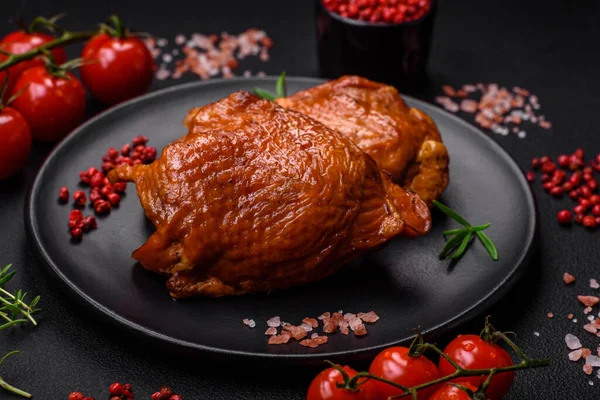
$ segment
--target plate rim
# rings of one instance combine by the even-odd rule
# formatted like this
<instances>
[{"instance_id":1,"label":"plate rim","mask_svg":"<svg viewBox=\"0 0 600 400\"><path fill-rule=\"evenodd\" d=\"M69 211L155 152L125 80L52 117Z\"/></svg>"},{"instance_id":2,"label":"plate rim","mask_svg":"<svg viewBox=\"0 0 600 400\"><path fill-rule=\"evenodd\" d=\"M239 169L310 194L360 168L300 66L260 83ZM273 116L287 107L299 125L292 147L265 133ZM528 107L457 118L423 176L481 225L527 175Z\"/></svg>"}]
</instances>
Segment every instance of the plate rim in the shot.
<instances>
[{"instance_id":1,"label":"plate rim","mask_svg":"<svg viewBox=\"0 0 600 400\"><path fill-rule=\"evenodd\" d=\"M114 324L131 331L145 338L176 346L180 350L184 350L216 355L235 356L244 359L253 359L287 361L307 360L320 361L329 358L339 359L377 352L388 347L407 343L414 338L414 334L391 342L358 349L351 349L343 351L320 353L288 354L261 353L212 347L171 337L141 325L114 312L90 297L64 275L42 246L40 232L35 228L39 222L35 216L35 200L42 185L42 176L59 153L91 125L111 114L136 103L177 91L251 80L259 82L275 82L279 77L270 75L262 77L218 79L178 84L154 91L105 109L76 128L53 148L40 167L28 192L24 209L26 230L33 244L34 252L45 265L48 272L69 289L66 293L78 299ZM453 122L463 127L484 139L512 170L524 192L529 210L533 213L528 220L528 233L525 250L519 259L503 280L499 281L492 290L464 311L422 333L427 336L438 336L470 320L495 304L512 288L523 275L537 251L539 244L539 211L531 188L517 163L505 149L474 125L430 103L401 93L402 98L421 107L440 113ZM286 80L302 83L320 84L328 80L323 78L287 76Z\"/></svg>"}]
</instances>

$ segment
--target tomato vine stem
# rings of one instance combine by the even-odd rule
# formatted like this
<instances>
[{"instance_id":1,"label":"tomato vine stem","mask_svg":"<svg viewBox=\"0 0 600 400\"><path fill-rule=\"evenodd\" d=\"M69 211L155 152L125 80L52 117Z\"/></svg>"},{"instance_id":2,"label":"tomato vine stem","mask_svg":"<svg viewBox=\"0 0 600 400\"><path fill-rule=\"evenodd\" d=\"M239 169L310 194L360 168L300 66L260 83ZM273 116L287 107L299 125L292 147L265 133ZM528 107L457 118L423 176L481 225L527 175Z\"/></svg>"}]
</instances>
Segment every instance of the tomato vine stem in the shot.
<instances>
[{"instance_id":1,"label":"tomato vine stem","mask_svg":"<svg viewBox=\"0 0 600 400\"><path fill-rule=\"evenodd\" d=\"M45 54L50 50L54 48L78 42L87 40L100 32L98 29L93 31L69 32L65 32L54 40L40 46L22 54L13 54L5 52L1 52L7 57L4 61L0 62L0 71L3 71L20 62L31 59L41 55Z\"/></svg>"}]
</instances>

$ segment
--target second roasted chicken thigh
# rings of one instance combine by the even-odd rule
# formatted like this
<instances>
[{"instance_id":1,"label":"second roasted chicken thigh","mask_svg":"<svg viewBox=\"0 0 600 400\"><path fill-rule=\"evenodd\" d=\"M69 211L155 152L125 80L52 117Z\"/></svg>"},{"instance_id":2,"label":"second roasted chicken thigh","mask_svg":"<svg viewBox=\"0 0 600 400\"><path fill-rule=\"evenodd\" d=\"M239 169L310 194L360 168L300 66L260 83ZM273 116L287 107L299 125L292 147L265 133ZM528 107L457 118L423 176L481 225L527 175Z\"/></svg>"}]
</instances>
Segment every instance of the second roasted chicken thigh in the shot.
<instances>
[{"instance_id":1,"label":"second roasted chicken thigh","mask_svg":"<svg viewBox=\"0 0 600 400\"><path fill-rule=\"evenodd\" d=\"M306 90L301 91L289 97L275 100L279 105L300 112L313 118L348 137L375 160L382 169L390 174L394 181L418 194L431 207L433 201L439 198L448 184L448 153L442 141L436 125L428 115L418 109L409 107L394 87L355 76L346 76Z\"/></svg>"},{"instance_id":2,"label":"second roasted chicken thigh","mask_svg":"<svg viewBox=\"0 0 600 400\"><path fill-rule=\"evenodd\" d=\"M152 164L119 167L108 175L112 182L120 180L134 182L146 215L156 227L156 232L133 255L145 268L169 276L167 287L173 297L237 295L298 285L324 278L360 254L378 247L396 236L415 236L428 232L430 225L429 209L419 197L393 183L374 161L345 136L300 113L289 110L245 92L237 92L222 100L198 109L189 118L189 134L165 147L160 157Z\"/></svg>"}]
</instances>

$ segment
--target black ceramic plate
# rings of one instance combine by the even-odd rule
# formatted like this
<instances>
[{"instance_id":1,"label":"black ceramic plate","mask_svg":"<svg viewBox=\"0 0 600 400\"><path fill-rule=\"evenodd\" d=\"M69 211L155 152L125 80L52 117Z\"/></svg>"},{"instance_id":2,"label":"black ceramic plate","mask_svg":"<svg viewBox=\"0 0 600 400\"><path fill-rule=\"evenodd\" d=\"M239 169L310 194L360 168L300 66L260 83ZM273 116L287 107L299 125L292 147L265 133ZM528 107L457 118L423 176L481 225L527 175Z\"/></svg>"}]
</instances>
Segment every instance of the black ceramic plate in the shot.
<instances>
[{"instance_id":1,"label":"black ceramic plate","mask_svg":"<svg viewBox=\"0 0 600 400\"><path fill-rule=\"evenodd\" d=\"M473 127L431 105L407 97L408 103L428 113L438 125L451 157L451 182L442 200L473 223L493 223L487 232L497 245L501 260L493 262L479 243L475 243L455 267L449 268L449 261L440 261L437 256L444 243L441 231L457 227L456 223L440 213L435 213L433 230L429 235L415 240L396 239L379 251L364 257L322 282L273 293L231 298L173 301L164 286L164 279L139 267L131 257L131 252L147 240L154 228L147 222L132 184L118 209L113 210L109 217L99 217L97 230L85 236L80 244L71 242L67 226L68 215L72 207L58 204L58 189L65 184L73 191L78 187L78 172L98 162L108 147L118 147L140 134L148 136L151 144L159 149L186 133L181 121L190 108L220 99L237 90L257 87L274 88L275 78L251 78L188 84L153 93L113 108L82 125L57 147L42 166L30 193L26 221L32 241L49 269L75 297L122 327L148 338L151 342L190 354L199 353L275 362L319 362L326 358L337 360L367 356L384 347L409 341L416 326L431 334L442 333L482 311L496 301L515 283L531 258L536 236L536 213L533 199L527 184L517 165L497 144ZM266 320L276 315L289 322L299 324L302 318L340 309L351 312L375 310L382 318L376 324L368 326L368 335L361 338L336 334L331 336L328 344L315 349L304 348L295 342L279 346L267 345ZM288 78L288 91L293 92L319 84L317 79ZM252 318L258 323L254 330L242 325L242 318ZM88 207L85 214L94 212Z\"/></svg>"}]
</instances>

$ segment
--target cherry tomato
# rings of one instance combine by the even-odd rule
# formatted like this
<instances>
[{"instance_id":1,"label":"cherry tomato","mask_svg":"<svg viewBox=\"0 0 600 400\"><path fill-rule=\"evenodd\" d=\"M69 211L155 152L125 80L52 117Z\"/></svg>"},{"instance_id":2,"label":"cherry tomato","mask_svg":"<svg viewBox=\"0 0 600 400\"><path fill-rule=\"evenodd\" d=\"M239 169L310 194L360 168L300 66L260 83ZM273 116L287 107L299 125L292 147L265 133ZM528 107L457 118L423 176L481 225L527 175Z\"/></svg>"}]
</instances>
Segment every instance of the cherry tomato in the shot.
<instances>
[{"instance_id":1,"label":"cherry tomato","mask_svg":"<svg viewBox=\"0 0 600 400\"><path fill-rule=\"evenodd\" d=\"M101 34L93 37L84 47L82 57L87 63L80 68L82 80L84 84L95 99L103 103L111 105L116 104L142 94L147 90L151 83L153 75L154 62L153 58L143 41L136 37L117 38L106 34Z\"/></svg>"},{"instance_id":2,"label":"cherry tomato","mask_svg":"<svg viewBox=\"0 0 600 400\"><path fill-rule=\"evenodd\" d=\"M428 400L471 400L472 398L468 393L452 385L446 383L431 396ZM466 382L461 385L475 392L478 388Z\"/></svg>"},{"instance_id":3,"label":"cherry tomato","mask_svg":"<svg viewBox=\"0 0 600 400\"><path fill-rule=\"evenodd\" d=\"M22 54L51 41L55 38L52 36L44 33L36 32L29 33L24 31L15 31L5 36L0 42L0 50L15 54ZM24 71L36 65L44 65L43 60L38 57L30 60L23 61L13 66L8 69L9 76L9 80L6 93L6 100L20 74ZM66 62L67 58L65 50L61 46L50 50L56 64L60 64ZM3 70L0 74L0 83L4 81L7 73ZM8 57L0 53L0 63Z\"/></svg>"},{"instance_id":4,"label":"cherry tomato","mask_svg":"<svg viewBox=\"0 0 600 400\"><path fill-rule=\"evenodd\" d=\"M16 110L10 107L4 107L0 112L0 181L12 175L24 166L29 156L31 149L32 141L30 129L24 117Z\"/></svg>"},{"instance_id":5,"label":"cherry tomato","mask_svg":"<svg viewBox=\"0 0 600 400\"><path fill-rule=\"evenodd\" d=\"M68 72L65 77L57 77L49 73L44 66L37 66L23 72L14 85L13 94L24 89L23 93L14 100L11 106L19 111L28 122L34 139L47 142L56 141L64 137L83 120L85 111L86 97L84 89L81 83L72 73Z\"/></svg>"},{"instance_id":6,"label":"cherry tomato","mask_svg":"<svg viewBox=\"0 0 600 400\"><path fill-rule=\"evenodd\" d=\"M495 344L489 343L477 335L460 335L445 348L444 352L461 367L469 369L486 369L496 367L507 367L514 364L509 354L502 348ZM487 396L492 400L500 400L508 393L514 380L514 371L502 373L494 376L490 385L486 391ZM446 359L440 358L439 367L443 377L453 373L455 369ZM461 383L467 382L477 387L487 378L485 377L465 377L453 380L454 382Z\"/></svg>"},{"instance_id":7,"label":"cherry tomato","mask_svg":"<svg viewBox=\"0 0 600 400\"><path fill-rule=\"evenodd\" d=\"M343 383L343 378L341 373L336 369L332 367L323 371L316 376L311 383L308 390L306 400L378 400L373 391L372 380L366 382L358 386L358 391L354 392L350 390L337 387L337 383ZM357 371L347 366L341 368L351 377L356 375Z\"/></svg>"},{"instance_id":8,"label":"cherry tomato","mask_svg":"<svg viewBox=\"0 0 600 400\"><path fill-rule=\"evenodd\" d=\"M405 347L391 347L381 352L371 363L369 370L371 374L402 385L407 387L411 387L437 379L442 377L436 365L424 356L414 357L409 354L409 349ZM403 394L402 390L382 382L374 381L373 382L378 398L385 399L390 396ZM418 391L418 400L426 400L436 391L439 385L435 385Z\"/></svg>"}]
</instances>

